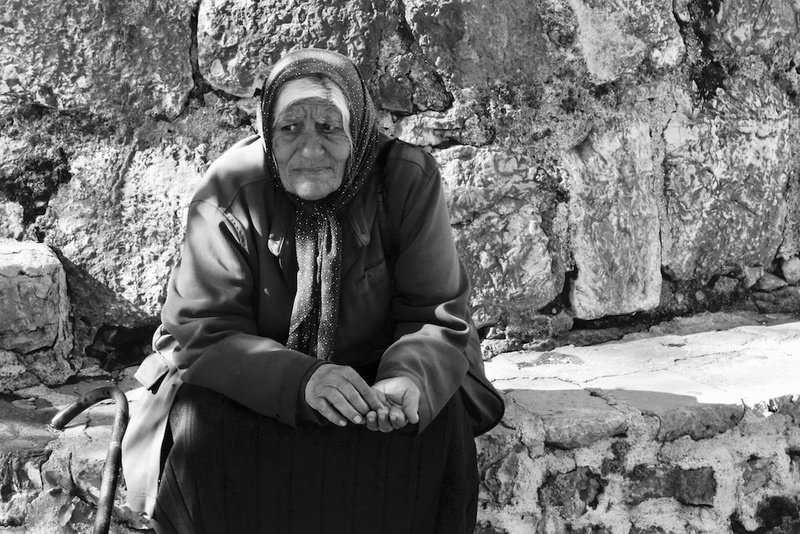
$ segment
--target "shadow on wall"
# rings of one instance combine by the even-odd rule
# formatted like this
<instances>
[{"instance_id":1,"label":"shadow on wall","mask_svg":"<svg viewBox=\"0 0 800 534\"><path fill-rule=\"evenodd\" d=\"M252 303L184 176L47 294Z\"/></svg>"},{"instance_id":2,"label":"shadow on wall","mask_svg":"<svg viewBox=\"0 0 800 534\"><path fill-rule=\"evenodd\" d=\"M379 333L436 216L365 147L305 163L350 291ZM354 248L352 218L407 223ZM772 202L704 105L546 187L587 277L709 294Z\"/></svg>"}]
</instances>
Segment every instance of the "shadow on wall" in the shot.
<instances>
[{"instance_id":1,"label":"shadow on wall","mask_svg":"<svg viewBox=\"0 0 800 534\"><path fill-rule=\"evenodd\" d=\"M151 352L150 343L157 324L157 320L140 310L90 273L86 268L73 262L56 249L58 257L66 271L74 337L73 357L79 369L98 365L105 371L112 371L121 367L138 364Z\"/></svg>"}]
</instances>

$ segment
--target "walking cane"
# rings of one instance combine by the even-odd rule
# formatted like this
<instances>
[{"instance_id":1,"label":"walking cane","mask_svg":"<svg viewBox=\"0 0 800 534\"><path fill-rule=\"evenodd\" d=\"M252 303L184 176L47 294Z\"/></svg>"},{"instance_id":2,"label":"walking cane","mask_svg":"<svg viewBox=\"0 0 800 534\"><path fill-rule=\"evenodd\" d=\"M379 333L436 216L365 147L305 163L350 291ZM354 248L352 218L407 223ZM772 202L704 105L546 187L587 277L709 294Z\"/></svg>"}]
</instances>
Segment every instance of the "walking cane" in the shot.
<instances>
[{"instance_id":1,"label":"walking cane","mask_svg":"<svg viewBox=\"0 0 800 534\"><path fill-rule=\"evenodd\" d=\"M88 392L56 415L51 421L51 425L57 430L61 430L75 417L88 408L100 401L111 398L116 403L116 408L111 437L104 468L98 505L93 534L108 534L112 514L114 497L117 484L121 454L121 444L128 422L128 402L123 392L117 387L102 387Z\"/></svg>"}]
</instances>

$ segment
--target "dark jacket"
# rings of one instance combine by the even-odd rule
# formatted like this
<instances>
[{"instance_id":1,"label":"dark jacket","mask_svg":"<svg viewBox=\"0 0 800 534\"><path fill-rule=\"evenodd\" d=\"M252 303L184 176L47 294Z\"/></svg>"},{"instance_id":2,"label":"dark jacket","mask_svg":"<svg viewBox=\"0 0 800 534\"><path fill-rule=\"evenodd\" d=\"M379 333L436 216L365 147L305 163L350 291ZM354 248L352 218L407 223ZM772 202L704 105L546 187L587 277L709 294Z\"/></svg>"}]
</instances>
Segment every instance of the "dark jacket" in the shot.
<instances>
[{"instance_id":1,"label":"dark jacket","mask_svg":"<svg viewBox=\"0 0 800 534\"><path fill-rule=\"evenodd\" d=\"M162 313L162 328L178 341L173 357L184 382L211 388L258 412L294 426L315 419L302 394L303 384L322 361L285 347L296 284L297 265L293 238L294 205L281 193L277 192L265 169L265 157L260 138L253 136L238 143L212 164L191 203L183 254L171 277L167 298ZM390 226L396 232L397 252L394 294L387 268L377 218L376 171L342 214L343 242L340 308L332 362L354 366L370 380L405 375L421 389L419 431L423 430L462 384L469 365L465 352L471 333L467 310L469 282L454 245L441 180L435 160L419 148L397 142L386 159L385 189Z\"/></svg>"}]
</instances>

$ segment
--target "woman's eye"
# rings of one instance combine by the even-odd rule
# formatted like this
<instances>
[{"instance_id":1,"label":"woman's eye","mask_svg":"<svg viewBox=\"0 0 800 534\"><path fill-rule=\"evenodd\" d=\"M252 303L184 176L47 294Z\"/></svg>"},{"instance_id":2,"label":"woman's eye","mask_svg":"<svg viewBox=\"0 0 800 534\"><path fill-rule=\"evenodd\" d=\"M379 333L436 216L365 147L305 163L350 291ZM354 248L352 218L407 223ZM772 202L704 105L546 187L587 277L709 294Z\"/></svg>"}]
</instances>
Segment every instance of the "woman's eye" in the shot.
<instances>
[{"instance_id":1,"label":"woman's eye","mask_svg":"<svg viewBox=\"0 0 800 534\"><path fill-rule=\"evenodd\" d=\"M289 123L291 124L286 124L280 127L281 130L287 132L293 132L297 130L297 125L293 123Z\"/></svg>"},{"instance_id":2,"label":"woman's eye","mask_svg":"<svg viewBox=\"0 0 800 534\"><path fill-rule=\"evenodd\" d=\"M321 123L320 125L320 129L323 131L328 132L332 131L334 128L334 126L328 123Z\"/></svg>"}]
</instances>

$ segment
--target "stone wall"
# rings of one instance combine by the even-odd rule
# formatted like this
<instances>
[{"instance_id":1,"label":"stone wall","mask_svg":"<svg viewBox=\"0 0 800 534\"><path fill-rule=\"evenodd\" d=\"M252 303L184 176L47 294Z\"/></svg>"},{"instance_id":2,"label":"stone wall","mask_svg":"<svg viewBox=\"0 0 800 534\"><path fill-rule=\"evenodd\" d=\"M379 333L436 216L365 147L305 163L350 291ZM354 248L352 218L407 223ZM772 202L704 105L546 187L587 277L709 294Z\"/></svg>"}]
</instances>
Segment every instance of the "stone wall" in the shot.
<instances>
[{"instance_id":1,"label":"stone wall","mask_svg":"<svg viewBox=\"0 0 800 534\"><path fill-rule=\"evenodd\" d=\"M680 395L635 391L594 391L594 399L586 391L519 391L512 392L509 412L500 426L478 440L482 477L478 534L556 533L573 534L649 534L752 533L787 534L797 532L800 506L797 451L798 429L796 397L788 397L785 404L775 403L768 418L759 411L733 405L709 404L687 407Z\"/></svg>"},{"instance_id":2,"label":"stone wall","mask_svg":"<svg viewBox=\"0 0 800 534\"><path fill-rule=\"evenodd\" d=\"M575 322L617 317L683 314L731 305L768 310L796 308L800 295L792 270L800 247L800 187L797 158L800 46L797 4L786 0L747 1L565 0L479 2L470 0L336 0L237 2L228 0L60 1L5 0L0 29L0 236L50 245L64 265L70 302L71 367L80 372L137 359L155 325L169 271L179 251L187 198L208 164L237 139L252 133L258 88L275 59L296 46L328 47L350 55L368 79L386 131L429 148L440 163L449 195L454 233L475 285L473 304L478 323L493 327L489 336L524 343L565 333Z\"/></svg>"}]
</instances>

